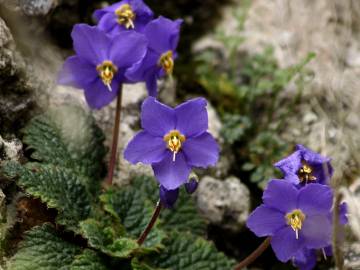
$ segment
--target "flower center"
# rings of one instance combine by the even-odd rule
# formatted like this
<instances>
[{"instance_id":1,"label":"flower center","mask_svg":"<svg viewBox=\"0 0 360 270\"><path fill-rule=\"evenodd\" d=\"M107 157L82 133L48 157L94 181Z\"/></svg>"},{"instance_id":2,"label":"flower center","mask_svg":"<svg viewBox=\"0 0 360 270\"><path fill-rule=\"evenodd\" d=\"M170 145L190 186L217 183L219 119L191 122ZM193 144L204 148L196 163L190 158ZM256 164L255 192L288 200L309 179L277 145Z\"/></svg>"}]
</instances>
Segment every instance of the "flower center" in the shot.
<instances>
[{"instance_id":1,"label":"flower center","mask_svg":"<svg viewBox=\"0 0 360 270\"><path fill-rule=\"evenodd\" d=\"M308 164L304 161L302 161L303 166L299 169L298 174L298 176L300 180L300 182L304 182L304 180L306 184L309 181L316 181L317 178L313 175L313 168Z\"/></svg>"},{"instance_id":2,"label":"flower center","mask_svg":"<svg viewBox=\"0 0 360 270\"><path fill-rule=\"evenodd\" d=\"M303 222L304 222L305 218L305 214L299 209L296 209L291 212L287 214L286 215L285 217L287 221L287 224L294 230L296 235L296 239L300 238L298 233L300 229L301 230Z\"/></svg>"},{"instance_id":3,"label":"flower center","mask_svg":"<svg viewBox=\"0 0 360 270\"><path fill-rule=\"evenodd\" d=\"M112 91L111 84L112 81L115 73L117 72L117 68L111 61L107 60L104 61L104 62L96 67L96 69L105 86L110 90L108 91Z\"/></svg>"},{"instance_id":4,"label":"flower center","mask_svg":"<svg viewBox=\"0 0 360 270\"><path fill-rule=\"evenodd\" d=\"M162 67L165 71L167 75L171 75L173 71L174 65L173 56L173 52L170 50L161 55L159 60L158 65Z\"/></svg>"},{"instance_id":5,"label":"flower center","mask_svg":"<svg viewBox=\"0 0 360 270\"><path fill-rule=\"evenodd\" d=\"M175 163L176 155L179 151L181 148L182 143L186 140L185 136L181 134L178 130L172 130L163 137L165 138L163 138L166 143L168 149L170 149L173 153L173 160Z\"/></svg>"},{"instance_id":6,"label":"flower center","mask_svg":"<svg viewBox=\"0 0 360 270\"><path fill-rule=\"evenodd\" d=\"M117 16L117 21L120 25L124 25L126 29L135 28L134 23L134 22L136 15L129 4L125 4L121 6L115 11L115 13Z\"/></svg>"}]
</instances>

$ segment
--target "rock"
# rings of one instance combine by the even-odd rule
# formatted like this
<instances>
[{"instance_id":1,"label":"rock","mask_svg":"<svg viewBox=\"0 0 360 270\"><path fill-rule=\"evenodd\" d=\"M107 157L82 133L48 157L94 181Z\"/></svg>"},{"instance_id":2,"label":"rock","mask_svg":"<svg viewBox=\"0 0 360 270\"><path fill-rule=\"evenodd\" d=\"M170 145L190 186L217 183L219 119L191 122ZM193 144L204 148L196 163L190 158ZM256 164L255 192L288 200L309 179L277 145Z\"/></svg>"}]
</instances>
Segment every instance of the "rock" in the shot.
<instances>
[{"instance_id":1,"label":"rock","mask_svg":"<svg viewBox=\"0 0 360 270\"><path fill-rule=\"evenodd\" d=\"M0 130L9 133L21 127L23 123L27 121L31 115L31 111L35 108L35 100L34 95L35 89L41 89L38 79L33 74L31 63L33 62L29 60L29 64L18 50L16 44L12 35L4 20L0 19L0 100L0 121L1 125Z\"/></svg>"},{"instance_id":2,"label":"rock","mask_svg":"<svg viewBox=\"0 0 360 270\"><path fill-rule=\"evenodd\" d=\"M360 243L352 243L352 244L346 247L345 250L344 263L345 269L360 269Z\"/></svg>"},{"instance_id":3,"label":"rock","mask_svg":"<svg viewBox=\"0 0 360 270\"><path fill-rule=\"evenodd\" d=\"M11 141L4 140L0 135L0 161L2 160L6 160L19 161L22 157L22 144L20 140L16 139L10 140Z\"/></svg>"},{"instance_id":4,"label":"rock","mask_svg":"<svg viewBox=\"0 0 360 270\"><path fill-rule=\"evenodd\" d=\"M209 176L206 176L201 179L196 195L197 206L202 214L212 223L226 229L236 232L240 231L244 226L249 214L250 208L250 194L248 188L240 182L240 179L232 176L223 181L218 180Z\"/></svg>"},{"instance_id":5,"label":"rock","mask_svg":"<svg viewBox=\"0 0 360 270\"><path fill-rule=\"evenodd\" d=\"M58 0L18 0L20 8L21 8L25 15L32 16L44 15L48 14L52 8L53 8L58 4Z\"/></svg>"}]
</instances>

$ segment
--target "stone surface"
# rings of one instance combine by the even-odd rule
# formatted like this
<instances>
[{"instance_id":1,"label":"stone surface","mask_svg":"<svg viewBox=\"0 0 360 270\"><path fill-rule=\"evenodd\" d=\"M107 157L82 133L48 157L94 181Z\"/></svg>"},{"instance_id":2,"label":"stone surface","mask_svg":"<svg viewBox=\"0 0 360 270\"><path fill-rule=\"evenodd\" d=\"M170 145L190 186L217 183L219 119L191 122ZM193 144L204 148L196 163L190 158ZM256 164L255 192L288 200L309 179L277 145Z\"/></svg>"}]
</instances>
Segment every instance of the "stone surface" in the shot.
<instances>
[{"instance_id":1,"label":"stone surface","mask_svg":"<svg viewBox=\"0 0 360 270\"><path fill-rule=\"evenodd\" d=\"M235 232L239 231L243 228L250 211L250 196L248 188L236 177L228 177L224 182L209 176L205 176L200 181L196 196L197 205L201 213L213 224L217 225Z\"/></svg>"},{"instance_id":2,"label":"stone surface","mask_svg":"<svg viewBox=\"0 0 360 270\"><path fill-rule=\"evenodd\" d=\"M49 13L51 9L55 7L57 5L58 1L59 0L18 0L19 4L20 7L25 14L30 16L45 15Z\"/></svg>"},{"instance_id":3,"label":"stone surface","mask_svg":"<svg viewBox=\"0 0 360 270\"><path fill-rule=\"evenodd\" d=\"M6 160L19 161L22 157L22 146L23 148L21 141L17 139L9 140L10 141L4 140L0 135L0 163L2 160Z\"/></svg>"},{"instance_id":4,"label":"stone surface","mask_svg":"<svg viewBox=\"0 0 360 270\"><path fill-rule=\"evenodd\" d=\"M357 270L355 269L360 269L360 243L356 242L358 243L352 243L352 244L345 247L345 257L344 264L347 270L348 269L352 269Z\"/></svg>"},{"instance_id":5,"label":"stone surface","mask_svg":"<svg viewBox=\"0 0 360 270\"><path fill-rule=\"evenodd\" d=\"M0 121L1 125L0 130L4 130L8 131L12 130L17 121L22 118L26 119L26 115L31 107L35 104L31 94L31 90L34 84L29 79L25 71L26 64L24 60L16 49L15 41L5 21L0 18Z\"/></svg>"}]
</instances>

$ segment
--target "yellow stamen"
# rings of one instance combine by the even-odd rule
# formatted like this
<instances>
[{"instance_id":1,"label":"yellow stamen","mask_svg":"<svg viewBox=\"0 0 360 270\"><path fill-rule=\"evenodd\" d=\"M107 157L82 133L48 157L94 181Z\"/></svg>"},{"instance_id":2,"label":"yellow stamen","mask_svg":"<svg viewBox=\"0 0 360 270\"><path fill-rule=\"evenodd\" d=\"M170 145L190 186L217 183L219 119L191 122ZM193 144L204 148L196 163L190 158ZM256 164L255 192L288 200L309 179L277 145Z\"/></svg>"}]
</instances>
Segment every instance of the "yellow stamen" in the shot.
<instances>
[{"instance_id":1,"label":"yellow stamen","mask_svg":"<svg viewBox=\"0 0 360 270\"><path fill-rule=\"evenodd\" d=\"M174 53L170 50L161 55L159 60L158 65L162 67L166 73L167 75L171 75L173 71L174 65L173 54Z\"/></svg>"},{"instance_id":2,"label":"yellow stamen","mask_svg":"<svg viewBox=\"0 0 360 270\"><path fill-rule=\"evenodd\" d=\"M305 215L300 209L296 209L291 212L287 214L286 215L285 217L287 221L287 224L291 226L291 228L295 231L296 237L296 239L299 239L299 230L303 229L302 228L302 225L305 219Z\"/></svg>"},{"instance_id":3,"label":"yellow stamen","mask_svg":"<svg viewBox=\"0 0 360 270\"><path fill-rule=\"evenodd\" d=\"M129 4L125 4L121 6L114 12L118 16L117 21L120 25L124 25L126 29L135 29L134 22L136 15Z\"/></svg>"},{"instance_id":4,"label":"yellow stamen","mask_svg":"<svg viewBox=\"0 0 360 270\"><path fill-rule=\"evenodd\" d=\"M117 72L117 68L111 61L107 60L104 61L104 62L96 67L96 69L105 86L110 90L108 91L112 91L111 84L115 74Z\"/></svg>"},{"instance_id":5,"label":"yellow stamen","mask_svg":"<svg viewBox=\"0 0 360 270\"><path fill-rule=\"evenodd\" d=\"M181 148L182 143L186 140L185 136L181 134L178 130L171 130L169 133L164 136L164 138L163 138L167 145L167 148L171 150L173 153L173 162L175 162L176 156L176 155L179 151Z\"/></svg>"},{"instance_id":6,"label":"yellow stamen","mask_svg":"<svg viewBox=\"0 0 360 270\"><path fill-rule=\"evenodd\" d=\"M300 182L304 182L308 183L308 181L315 181L318 179L312 174L313 172L313 168L304 161L301 163L303 163L302 167L299 169L298 174L300 181Z\"/></svg>"}]
</instances>

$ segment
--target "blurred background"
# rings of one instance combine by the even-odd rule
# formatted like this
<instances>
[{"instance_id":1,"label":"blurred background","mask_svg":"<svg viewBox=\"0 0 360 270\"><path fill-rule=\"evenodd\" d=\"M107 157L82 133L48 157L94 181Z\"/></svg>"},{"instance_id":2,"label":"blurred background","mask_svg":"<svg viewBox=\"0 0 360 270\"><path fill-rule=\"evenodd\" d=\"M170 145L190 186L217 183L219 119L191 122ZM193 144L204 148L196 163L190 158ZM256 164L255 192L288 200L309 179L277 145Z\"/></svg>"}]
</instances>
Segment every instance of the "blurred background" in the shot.
<instances>
[{"instance_id":1,"label":"blurred background","mask_svg":"<svg viewBox=\"0 0 360 270\"><path fill-rule=\"evenodd\" d=\"M335 173L332 184L338 193L349 202L350 224L344 249L345 263L350 269L360 269L360 202L360 0L354 0L188 0L171 1L145 0L155 13L174 19L184 19L173 80L166 79L160 82L160 99L171 106L195 96L205 96L208 100L210 130L221 145L221 159L216 167L199 173L201 181L195 196L198 209L208 222L208 238L214 241L219 250L238 260L248 255L262 241L246 229L245 223L249 214L261 201L262 192L269 179L282 177L272 164L291 153L296 144L300 143L331 158ZM3 149L10 148L16 152L21 129L33 115L52 107L64 104L77 104L87 108L81 91L56 85L57 74L65 58L73 53L70 33L74 24L82 22L93 24L92 14L95 9L103 7L116 1L64 0L0 0L0 142L3 159L8 153ZM119 150L123 148L139 128L139 106L147 94L143 84L125 86ZM151 169L142 165L132 166L120 157L115 181L119 185L129 182L132 177L139 174L153 175ZM115 103L101 110L92 112L106 135L106 145L110 144ZM270 249L253 264L251 269L295 269L289 264L279 264ZM329 258L320 262L317 269L331 269L333 261ZM71 117L66 128L71 130Z\"/></svg>"}]
</instances>

